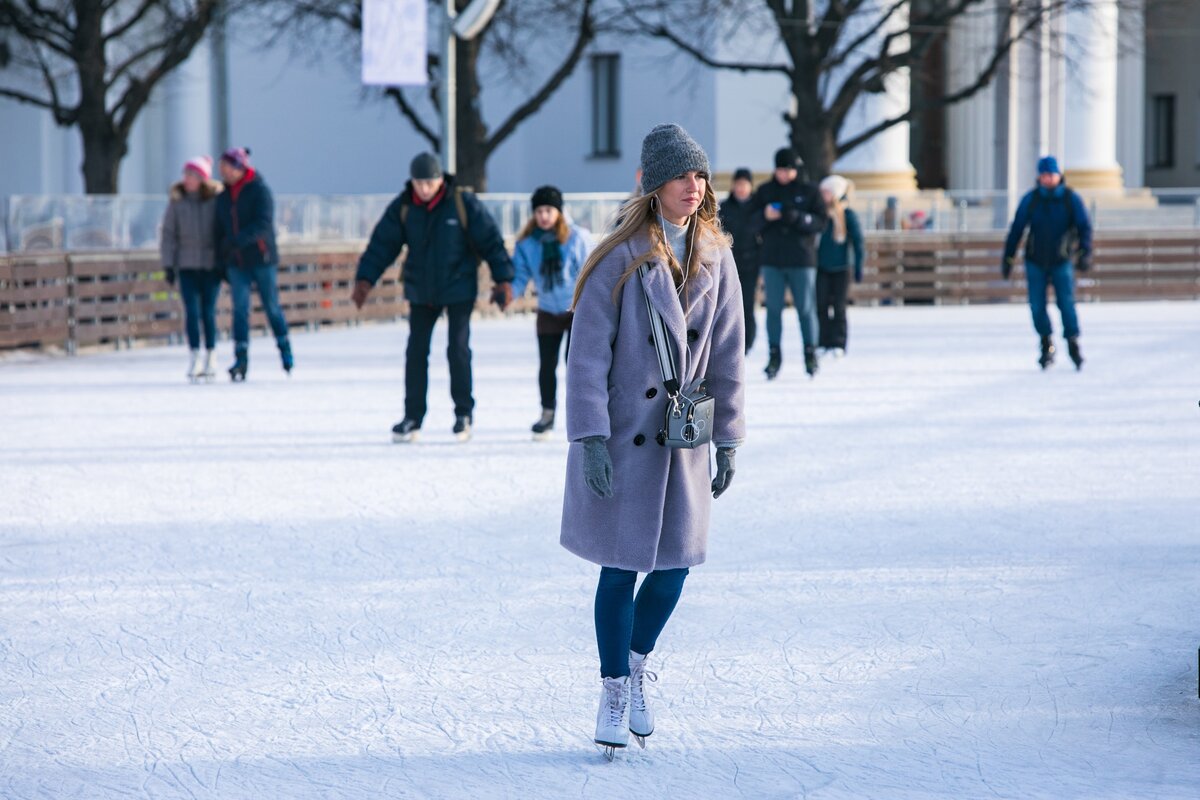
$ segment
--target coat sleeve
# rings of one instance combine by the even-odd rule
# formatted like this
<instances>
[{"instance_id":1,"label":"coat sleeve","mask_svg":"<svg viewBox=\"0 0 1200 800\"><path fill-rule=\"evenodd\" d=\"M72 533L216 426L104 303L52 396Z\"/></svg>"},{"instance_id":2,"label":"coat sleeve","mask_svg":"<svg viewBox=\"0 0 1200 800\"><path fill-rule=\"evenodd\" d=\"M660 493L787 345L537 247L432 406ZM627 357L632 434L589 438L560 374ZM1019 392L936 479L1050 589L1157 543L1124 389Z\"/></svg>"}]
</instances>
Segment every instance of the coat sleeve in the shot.
<instances>
[{"instance_id":1,"label":"coat sleeve","mask_svg":"<svg viewBox=\"0 0 1200 800\"><path fill-rule=\"evenodd\" d=\"M514 278L514 266L505 247L503 237L491 214L485 209L474 194L464 192L463 198L467 213L469 230L468 234L477 251L488 263L493 279L496 283L512 282Z\"/></svg>"},{"instance_id":2,"label":"coat sleeve","mask_svg":"<svg viewBox=\"0 0 1200 800\"><path fill-rule=\"evenodd\" d=\"M744 366L745 326L740 284L731 254L727 252L721 261L721 303L714 317L709 368L706 380L708 391L716 399L713 442L718 447L739 447L745 440Z\"/></svg>"},{"instance_id":3,"label":"coat sleeve","mask_svg":"<svg viewBox=\"0 0 1200 800\"><path fill-rule=\"evenodd\" d=\"M256 182L254 202L249 204L251 212L248 219L239 221L239 228L234 244L239 250L255 245L259 239L273 235L274 214L273 196L265 184L260 181L251 182L252 187ZM250 189L249 185L243 191Z\"/></svg>"},{"instance_id":4,"label":"coat sleeve","mask_svg":"<svg viewBox=\"0 0 1200 800\"><path fill-rule=\"evenodd\" d=\"M533 277L533 266L527 253L527 248L522 246L526 240L520 240L515 246L512 259L514 268L513 291L514 297L523 297L528 284Z\"/></svg>"},{"instance_id":5,"label":"coat sleeve","mask_svg":"<svg viewBox=\"0 0 1200 800\"><path fill-rule=\"evenodd\" d=\"M160 242L160 248L161 266L165 269L177 269L177 260L179 248L178 237L177 203L174 201L170 201L164 213Z\"/></svg>"},{"instance_id":6,"label":"coat sleeve","mask_svg":"<svg viewBox=\"0 0 1200 800\"><path fill-rule=\"evenodd\" d=\"M624 246L619 246L597 265L584 284L574 311L571 342L567 363L566 393L567 397L567 435L571 442L598 435L607 440L612 433L608 411L609 399L609 378L621 312L618 300L614 303L613 292L625 264Z\"/></svg>"},{"instance_id":7,"label":"coat sleeve","mask_svg":"<svg viewBox=\"0 0 1200 800\"><path fill-rule=\"evenodd\" d=\"M847 230L853 252L853 259L854 277L856 282L861 282L863 275L863 266L865 258L865 242L861 224L857 214L853 210L847 209L846 214Z\"/></svg>"},{"instance_id":8,"label":"coat sleeve","mask_svg":"<svg viewBox=\"0 0 1200 800\"><path fill-rule=\"evenodd\" d=\"M1015 213L1013 221L1006 239L1004 254L1005 261L1015 256L1017 248L1029 222L1029 209L1033 196L1030 192L1021 201Z\"/></svg>"},{"instance_id":9,"label":"coat sleeve","mask_svg":"<svg viewBox=\"0 0 1200 800\"><path fill-rule=\"evenodd\" d=\"M388 268L395 263L406 241L405 232L400 216L403 199L397 196L387 208L374 227L366 249L361 256L356 273L356 281L365 280L374 285Z\"/></svg>"},{"instance_id":10,"label":"coat sleeve","mask_svg":"<svg viewBox=\"0 0 1200 800\"><path fill-rule=\"evenodd\" d=\"M795 209L795 214L790 223L794 230L805 235L813 235L823 233L828 222L828 212L820 193L811 187L807 187L806 192L808 196L804 204Z\"/></svg>"},{"instance_id":11,"label":"coat sleeve","mask_svg":"<svg viewBox=\"0 0 1200 800\"><path fill-rule=\"evenodd\" d=\"M574 235L569 268L569 275L571 286L575 284L594 246L590 233L583 229L577 228Z\"/></svg>"},{"instance_id":12,"label":"coat sleeve","mask_svg":"<svg viewBox=\"0 0 1200 800\"><path fill-rule=\"evenodd\" d=\"M1093 227L1085 204L1080 196L1072 191L1072 201L1075 207L1074 211L1075 223L1079 237L1079 245L1082 252L1091 254L1093 245Z\"/></svg>"}]
</instances>

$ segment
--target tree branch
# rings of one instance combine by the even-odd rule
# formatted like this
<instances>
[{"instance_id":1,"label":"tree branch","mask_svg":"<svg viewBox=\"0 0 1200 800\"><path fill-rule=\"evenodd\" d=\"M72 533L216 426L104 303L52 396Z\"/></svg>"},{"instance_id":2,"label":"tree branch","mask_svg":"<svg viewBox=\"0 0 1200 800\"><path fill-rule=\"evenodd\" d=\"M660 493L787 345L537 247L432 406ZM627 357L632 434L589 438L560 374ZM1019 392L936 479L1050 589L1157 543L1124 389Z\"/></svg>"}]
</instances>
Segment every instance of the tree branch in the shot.
<instances>
[{"instance_id":1,"label":"tree branch","mask_svg":"<svg viewBox=\"0 0 1200 800\"><path fill-rule=\"evenodd\" d=\"M821 50L822 69L832 69L844 63L859 48L875 37L878 33L899 10L912 1L910 0L895 0L892 6L866 31L857 37L839 53L826 60L825 58L832 50L840 33L841 26L837 24L830 18L830 14L837 3L831 3L830 8L822 22L822 28L818 35L818 42L828 30L833 32L828 49ZM856 0L855 8L848 10L843 22L852 16L861 0Z\"/></svg>"},{"instance_id":2,"label":"tree branch","mask_svg":"<svg viewBox=\"0 0 1200 800\"><path fill-rule=\"evenodd\" d=\"M160 0L143 0L141 6L124 22L102 37L104 42L108 42L119 39L131 30L138 22L142 20L152 7L160 4Z\"/></svg>"},{"instance_id":3,"label":"tree branch","mask_svg":"<svg viewBox=\"0 0 1200 800\"><path fill-rule=\"evenodd\" d=\"M440 138L420 117L414 108L410 105L400 89L396 87L391 87L385 90L385 95L393 99L400 111L408 120L420 135L427 140L436 152L440 152L441 146Z\"/></svg>"}]
</instances>

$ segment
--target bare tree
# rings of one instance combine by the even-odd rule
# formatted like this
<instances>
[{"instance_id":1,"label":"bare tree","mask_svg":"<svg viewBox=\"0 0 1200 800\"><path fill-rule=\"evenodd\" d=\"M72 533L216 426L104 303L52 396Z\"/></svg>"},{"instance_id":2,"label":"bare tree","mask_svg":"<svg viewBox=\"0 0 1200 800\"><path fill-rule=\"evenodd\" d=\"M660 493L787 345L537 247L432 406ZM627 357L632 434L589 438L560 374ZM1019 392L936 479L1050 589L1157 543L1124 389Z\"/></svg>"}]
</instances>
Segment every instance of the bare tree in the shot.
<instances>
[{"instance_id":1,"label":"bare tree","mask_svg":"<svg viewBox=\"0 0 1200 800\"><path fill-rule=\"evenodd\" d=\"M48 110L58 125L79 128L83 143L83 179L87 193L116 193L120 164L128 152L128 139L138 117L161 80L188 58L217 16L230 4L225 0L0 0L0 34L5 40L0 61L0 95Z\"/></svg>"},{"instance_id":2,"label":"bare tree","mask_svg":"<svg viewBox=\"0 0 1200 800\"><path fill-rule=\"evenodd\" d=\"M484 192L487 187L487 164L492 155L523 123L536 114L573 73L599 29L595 0L506 0L480 34L470 41L456 41L456 115L457 175L460 183ZM383 92L418 134L424 138L435 152L440 150L440 54L428 54L429 84L423 98L420 90L392 87ZM284 4L287 19L279 24L279 29L305 31L305 21L337 22L353 34L357 45L362 31L362 0L309 0ZM484 117L482 100L487 87L503 84L510 87L530 84L527 95L497 124L492 127ZM430 0L431 20L435 19L443 3ZM455 0L461 11L471 0Z\"/></svg>"},{"instance_id":3,"label":"bare tree","mask_svg":"<svg viewBox=\"0 0 1200 800\"><path fill-rule=\"evenodd\" d=\"M1085 9L1094 0L775 0L622 0L629 34L660 38L707 67L784 76L787 80L794 108L782 114L790 141L814 175L827 174L836 160L884 131L934 109L964 101L989 86L1017 44L1039 32L1042 26L1070 9ZM995 14L996 38L972 73L961 76L957 88L923 86L920 99L904 112L881 120L864 130L845 133L846 123L855 104L869 94L887 92L886 80L898 71L917 69L933 48L946 42L952 22L971 14ZM774 45L765 58L729 60L715 56L715 36L750 31ZM714 27L713 20L724 21L724 26Z\"/></svg>"}]
</instances>

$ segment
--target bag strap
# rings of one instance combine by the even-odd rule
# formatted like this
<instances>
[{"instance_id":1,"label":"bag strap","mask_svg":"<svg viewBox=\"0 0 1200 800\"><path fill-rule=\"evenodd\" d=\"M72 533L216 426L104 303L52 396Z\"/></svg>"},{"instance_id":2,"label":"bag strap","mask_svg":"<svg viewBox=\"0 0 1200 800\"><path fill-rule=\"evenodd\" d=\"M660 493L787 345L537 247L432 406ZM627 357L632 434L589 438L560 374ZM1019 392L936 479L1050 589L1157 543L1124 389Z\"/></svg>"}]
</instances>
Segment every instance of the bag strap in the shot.
<instances>
[{"instance_id":1,"label":"bag strap","mask_svg":"<svg viewBox=\"0 0 1200 800\"><path fill-rule=\"evenodd\" d=\"M650 301L649 294L642 287L654 344L664 386L669 396L673 398L678 396L680 392L680 385L665 323L662 317ZM639 275L645 277L649 271L649 263L643 263L639 268Z\"/></svg>"}]
</instances>

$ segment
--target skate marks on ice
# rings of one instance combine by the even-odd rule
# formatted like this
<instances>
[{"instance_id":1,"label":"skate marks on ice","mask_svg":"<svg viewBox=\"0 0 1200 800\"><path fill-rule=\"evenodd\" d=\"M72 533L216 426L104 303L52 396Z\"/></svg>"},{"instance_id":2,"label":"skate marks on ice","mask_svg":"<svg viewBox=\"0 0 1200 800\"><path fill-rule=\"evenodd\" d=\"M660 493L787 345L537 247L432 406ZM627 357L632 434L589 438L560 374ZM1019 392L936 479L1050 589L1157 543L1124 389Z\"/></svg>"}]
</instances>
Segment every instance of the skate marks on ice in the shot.
<instances>
[{"instance_id":1,"label":"skate marks on ice","mask_svg":"<svg viewBox=\"0 0 1200 800\"><path fill-rule=\"evenodd\" d=\"M536 410L536 357L526 319L481 323L476 333L477 437L467 446L449 446L452 416L435 340L427 436L448 445L401 450L387 442L402 399L402 325L295 337L305 369L287 382L261 371L245 385L177 386L178 348L4 365L0 410L14 423L0 440L0 797L606 797L618 794L711 797L1191 797L1199 780L1192 601L1199 558L1193 534L1200 455L1178 432L1195 415L1198 320L1191 306L1087 306L1089 361L1084 373L1036 371L1022 309L860 310L852 319L853 352L809 382L794 362L772 384L750 378L750 434L733 491L717 502L708 564L695 570L656 655L656 733L607 764L591 745L597 685L590 614L595 572L557 548L565 442L529 443L530 408Z\"/></svg>"}]
</instances>

